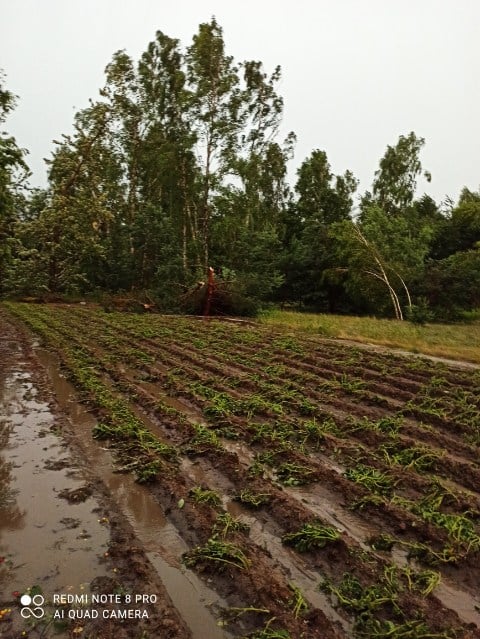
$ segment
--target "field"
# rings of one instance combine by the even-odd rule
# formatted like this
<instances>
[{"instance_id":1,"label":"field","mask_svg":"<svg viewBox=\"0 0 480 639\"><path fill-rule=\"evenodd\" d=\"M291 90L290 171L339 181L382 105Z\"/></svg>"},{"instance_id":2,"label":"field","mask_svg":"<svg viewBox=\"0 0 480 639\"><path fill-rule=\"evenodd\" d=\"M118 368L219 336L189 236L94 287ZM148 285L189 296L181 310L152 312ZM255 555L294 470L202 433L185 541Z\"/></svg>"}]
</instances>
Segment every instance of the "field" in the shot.
<instances>
[{"instance_id":1,"label":"field","mask_svg":"<svg viewBox=\"0 0 480 639\"><path fill-rule=\"evenodd\" d=\"M4 304L7 313L29 327L47 349L58 354L63 373L73 382L83 402L95 416L93 434L98 446L112 450L117 471L133 474L164 514L165 521L154 548L147 549L160 555L157 571L165 584L164 609L179 608L163 564L206 585L211 600L199 602L214 619L215 632L183 615L185 630L177 629L177 637L251 637L257 639L325 639L347 637L410 639L480 637L480 412L480 371L353 347L312 335L290 334L267 325L151 315L119 314L81 306ZM82 637L99 637L84 624Z\"/></svg>"}]
</instances>

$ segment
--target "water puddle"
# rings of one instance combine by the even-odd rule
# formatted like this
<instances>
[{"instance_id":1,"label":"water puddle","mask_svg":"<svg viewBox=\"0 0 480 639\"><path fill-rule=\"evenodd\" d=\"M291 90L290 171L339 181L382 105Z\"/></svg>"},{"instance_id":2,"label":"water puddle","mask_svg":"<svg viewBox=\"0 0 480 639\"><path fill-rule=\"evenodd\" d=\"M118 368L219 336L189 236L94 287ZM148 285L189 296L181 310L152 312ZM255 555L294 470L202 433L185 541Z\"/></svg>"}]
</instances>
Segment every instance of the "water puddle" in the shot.
<instances>
[{"instance_id":1,"label":"water puddle","mask_svg":"<svg viewBox=\"0 0 480 639\"><path fill-rule=\"evenodd\" d=\"M96 423L94 417L76 402L74 390L70 383L60 374L57 359L46 350L38 350L37 355L47 370L55 391L57 400L61 408L65 410L74 424L79 443L83 448L86 458L106 487L121 512L132 526L136 536L145 548L147 556L159 575L174 605L190 629L193 639L224 639L230 635L219 627L209 608L215 609L227 607L226 602L210 589L191 571L185 569L180 563L180 557L188 548L173 525L166 520L162 509L145 487L136 483L132 476L115 473L113 469L113 460L110 452L102 447L92 438L91 429Z\"/></svg>"},{"instance_id":2,"label":"water puddle","mask_svg":"<svg viewBox=\"0 0 480 639\"><path fill-rule=\"evenodd\" d=\"M249 537L258 546L268 551L271 556L281 567L283 573L289 582L300 588L302 593L311 606L321 609L331 621L341 625L346 632L351 629L349 623L336 612L326 595L317 590L322 577L318 572L311 570L300 556L282 544L281 538L269 531L267 525L252 514L237 502L232 500L227 496L226 492L234 488L233 484L216 469L201 460L194 460L184 459L182 463L182 470L198 485L205 486L218 492L222 499L222 505L233 517L237 517L250 527ZM270 522L271 528L275 525Z\"/></svg>"},{"instance_id":3,"label":"water puddle","mask_svg":"<svg viewBox=\"0 0 480 639\"><path fill-rule=\"evenodd\" d=\"M447 608L454 610L464 623L473 623L480 628L480 599L474 597L469 593L454 586L442 575L441 581L432 594ZM395 544L391 552L392 560L399 566L412 568L419 572L424 569L417 561L408 558L408 550L401 545Z\"/></svg>"},{"instance_id":4,"label":"water puddle","mask_svg":"<svg viewBox=\"0 0 480 639\"><path fill-rule=\"evenodd\" d=\"M106 574L107 569L99 564L99 558L107 548L108 531L99 520L96 510L99 505L91 496L78 503L71 503L60 497L66 491L82 491L85 483L58 437L50 430L56 424L47 404L36 400L37 390L20 364L0 377L0 413L3 417L0 423L0 555L2 559L0 575L0 599L11 600L13 591L24 592L28 587L39 585L46 594L74 589L80 591L97 576Z\"/></svg>"},{"instance_id":5,"label":"water puddle","mask_svg":"<svg viewBox=\"0 0 480 639\"><path fill-rule=\"evenodd\" d=\"M290 496L306 505L311 512L325 522L343 532L345 532L361 546L365 551L370 547L365 543L367 539L377 534L376 529L367 525L363 520L341 506L338 502L339 495L335 494L319 484L315 484L306 488L297 488L293 489L286 487L284 489Z\"/></svg>"},{"instance_id":6,"label":"water puddle","mask_svg":"<svg viewBox=\"0 0 480 639\"><path fill-rule=\"evenodd\" d=\"M480 599L475 599L467 593L454 587L443 578L441 582L437 587L433 593L441 602L446 607L455 610L461 620L467 623L473 623L480 629Z\"/></svg>"},{"instance_id":7,"label":"water puddle","mask_svg":"<svg viewBox=\"0 0 480 639\"><path fill-rule=\"evenodd\" d=\"M318 589L322 576L316 571L310 569L307 564L299 555L282 544L281 538L271 533L263 523L251 515L239 503L230 501L223 504L232 516L237 517L250 526L250 537L253 542L268 551L281 567L289 582L298 587L310 605L323 611L327 618L334 623L340 625L347 635L351 632L351 624L335 610L327 596Z\"/></svg>"}]
</instances>

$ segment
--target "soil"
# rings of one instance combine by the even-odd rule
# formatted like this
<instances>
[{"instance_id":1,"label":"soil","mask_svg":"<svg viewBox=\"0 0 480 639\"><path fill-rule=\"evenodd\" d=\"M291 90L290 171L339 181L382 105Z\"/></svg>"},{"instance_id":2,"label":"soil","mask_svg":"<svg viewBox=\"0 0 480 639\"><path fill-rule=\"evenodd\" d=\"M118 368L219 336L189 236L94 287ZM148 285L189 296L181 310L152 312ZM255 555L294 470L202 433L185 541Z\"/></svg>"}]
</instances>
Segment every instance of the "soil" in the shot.
<instances>
[{"instance_id":1,"label":"soil","mask_svg":"<svg viewBox=\"0 0 480 639\"><path fill-rule=\"evenodd\" d=\"M9 639L28 637L89 637L93 639L153 637L184 638L193 636L174 606L146 552L109 490L84 454L75 429L76 425L67 412L60 409L52 384L32 347L32 340L2 314L0 318L0 404L1 408L0 491L0 610L8 611L0 619L0 636ZM93 593L107 595L140 594L156 597L156 603L138 606L149 615L140 621L103 619L102 612L113 606L83 605L86 610L100 612L98 620L82 619L82 606L72 605L56 606L52 595L83 595L89 603ZM40 619L22 619L20 596L28 591L43 595L45 615ZM58 622L52 617L59 610L65 617ZM79 619L69 619L68 614L79 615Z\"/></svg>"},{"instance_id":2,"label":"soil","mask_svg":"<svg viewBox=\"0 0 480 639\"><path fill-rule=\"evenodd\" d=\"M395 574L396 605L379 605L374 622L387 636L480 638L479 562L480 508L478 446L480 429L476 371L317 339L290 336L250 324L138 316L61 305L10 307L42 338L41 346L19 320L0 308L0 400L4 415L0 440L0 556L0 637L176 638L213 639L229 637L324 639L364 637L367 613L324 593L353 577L365 590L384 587L386 576ZM286 536L314 523L338 532L333 542L301 552L286 545ZM46 615L38 620L21 618L21 594L44 596ZM349 471L364 468L391 481L388 488L370 488L351 479ZM241 552L242 566L227 555L216 561L207 556L216 542L225 542ZM408 580L434 571L439 581L432 593L424 594ZM443 522L464 521L465 542L456 539ZM58 594L85 596L82 603L55 603ZM371 540L390 534L391 549L377 549ZM116 610L137 610L143 618L119 619ZM114 436L94 440L91 431L99 425ZM450 547L457 553L454 561L433 560ZM241 496L249 492L266 498L255 507ZM430 456L426 468L413 465L424 452ZM430 516L424 509L436 498L439 510ZM423 548L424 555L410 556L411 548ZM85 616L86 609L99 611L99 618ZM404 634L409 624L417 627L416 634ZM391 623L398 624L398 635L391 634ZM153 475L141 474L152 463ZM101 595L109 601L94 605ZM146 598L134 605L136 594ZM403 453L414 455L403 463Z\"/></svg>"}]
</instances>

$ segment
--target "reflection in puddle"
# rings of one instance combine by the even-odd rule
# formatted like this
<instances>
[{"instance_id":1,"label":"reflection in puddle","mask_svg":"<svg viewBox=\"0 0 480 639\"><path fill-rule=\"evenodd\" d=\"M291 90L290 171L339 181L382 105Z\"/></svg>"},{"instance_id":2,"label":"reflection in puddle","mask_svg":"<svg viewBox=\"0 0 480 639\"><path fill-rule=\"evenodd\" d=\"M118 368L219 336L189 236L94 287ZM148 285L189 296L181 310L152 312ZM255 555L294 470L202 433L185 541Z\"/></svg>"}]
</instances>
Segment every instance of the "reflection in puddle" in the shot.
<instances>
[{"instance_id":1,"label":"reflection in puddle","mask_svg":"<svg viewBox=\"0 0 480 639\"><path fill-rule=\"evenodd\" d=\"M76 402L73 386L60 374L57 359L47 351L38 349L37 355L47 370L55 391L57 400L61 408L67 412L75 426L75 432L86 457L98 476L107 488L112 499L134 530L135 534L146 550L147 557L159 575L173 603L190 629L193 639L225 639L231 635L220 628L207 606L227 607L227 604L212 591L191 571L180 565L180 557L188 548L176 529L166 518L161 507L145 487L135 482L133 476L115 473L113 469L113 461L111 453L92 438L91 431L96 422L93 416ZM139 414L142 420L146 420L145 416Z\"/></svg>"},{"instance_id":2,"label":"reflection in puddle","mask_svg":"<svg viewBox=\"0 0 480 639\"><path fill-rule=\"evenodd\" d=\"M35 584L39 584L47 595L66 588L76 590L106 571L98 563L99 554L107 548L108 532L99 522L97 514L92 512L96 505L91 499L78 504L70 505L58 498L59 491L77 489L83 480L71 476L71 461L60 470L48 469L45 463L54 456L65 455L60 441L50 430L55 422L47 404L36 400L37 391L26 372L16 368L5 373L0 379L0 410L5 417L0 423L0 556L5 558L6 573L0 588L0 597L10 600L12 591L22 591ZM80 528L67 529L60 521L67 516L82 522ZM91 539L96 540L92 549Z\"/></svg>"}]
</instances>

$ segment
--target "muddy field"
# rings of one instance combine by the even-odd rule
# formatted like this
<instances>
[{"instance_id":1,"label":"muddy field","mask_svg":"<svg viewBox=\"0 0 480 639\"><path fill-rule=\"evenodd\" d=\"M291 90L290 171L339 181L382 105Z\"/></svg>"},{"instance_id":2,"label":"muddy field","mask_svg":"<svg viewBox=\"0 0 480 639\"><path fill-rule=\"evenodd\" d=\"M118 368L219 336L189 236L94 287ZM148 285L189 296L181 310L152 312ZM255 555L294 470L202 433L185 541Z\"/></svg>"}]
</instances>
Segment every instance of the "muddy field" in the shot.
<instances>
[{"instance_id":1,"label":"muddy field","mask_svg":"<svg viewBox=\"0 0 480 639\"><path fill-rule=\"evenodd\" d=\"M2 412L0 448L0 637L65 637L192 638L250 637L258 639L324 639L350 637L409 639L480 637L480 393L480 372L414 358L404 358L309 337L301 338L260 326L222 321L111 313L93 307L7 304L0 312L0 385ZM44 616L23 618L40 601Z\"/></svg>"}]
</instances>

